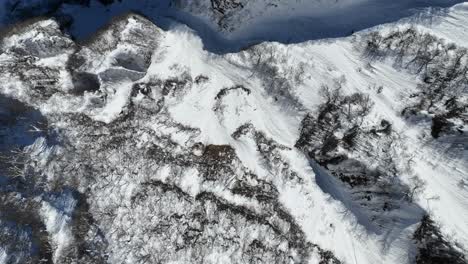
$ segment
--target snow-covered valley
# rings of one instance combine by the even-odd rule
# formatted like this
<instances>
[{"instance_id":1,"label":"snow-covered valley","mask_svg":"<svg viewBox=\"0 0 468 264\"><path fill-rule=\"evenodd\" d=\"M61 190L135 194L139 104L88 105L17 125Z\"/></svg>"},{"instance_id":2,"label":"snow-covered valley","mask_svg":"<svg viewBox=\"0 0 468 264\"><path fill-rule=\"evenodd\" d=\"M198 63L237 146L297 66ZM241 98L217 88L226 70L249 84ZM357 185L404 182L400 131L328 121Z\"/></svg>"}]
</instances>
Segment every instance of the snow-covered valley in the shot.
<instances>
[{"instance_id":1,"label":"snow-covered valley","mask_svg":"<svg viewBox=\"0 0 468 264\"><path fill-rule=\"evenodd\" d=\"M53 18L39 18L13 26L0 34L0 263L370 263L467 263L468 241L468 44L468 4L464 3L447 8L424 9L398 21L369 28L341 38L329 39L304 35L302 30L291 34L315 40L296 39L287 44L284 37L238 50L247 44L267 39L273 31L261 35L247 30L249 23L261 23L262 16L252 11L263 10L268 18L278 14L263 5L268 1L229 1L223 8L245 8L239 12L224 12L228 17L221 28L207 30L221 32L226 39L220 40L211 33L200 33L203 27L172 22L160 27L154 19L131 13L117 17L87 40L73 40ZM197 11L209 8L209 1L178 1L177 6L208 24L220 19ZM72 29L100 10L79 6L72 2L58 7L65 12L76 12ZM107 6L111 16L127 10L125 1ZM278 1L279 8L310 7L311 2L301 1L291 5ZM369 24L355 24L358 30L387 20L369 20ZM373 2L337 1L343 10L349 5ZM346 35L343 28L327 37ZM229 48L212 48L225 43ZM317 9L326 2L316 1Z\"/></svg>"}]
</instances>

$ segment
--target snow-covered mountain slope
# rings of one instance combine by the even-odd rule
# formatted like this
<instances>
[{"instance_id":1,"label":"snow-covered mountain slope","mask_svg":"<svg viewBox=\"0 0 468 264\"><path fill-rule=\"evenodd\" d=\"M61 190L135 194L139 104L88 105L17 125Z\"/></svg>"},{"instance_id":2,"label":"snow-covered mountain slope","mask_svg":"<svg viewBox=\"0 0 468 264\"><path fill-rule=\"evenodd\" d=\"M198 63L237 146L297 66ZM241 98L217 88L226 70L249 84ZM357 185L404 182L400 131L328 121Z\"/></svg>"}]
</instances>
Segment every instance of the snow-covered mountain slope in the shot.
<instances>
[{"instance_id":1,"label":"snow-covered mountain slope","mask_svg":"<svg viewBox=\"0 0 468 264\"><path fill-rule=\"evenodd\" d=\"M171 29L179 25L173 21L178 21L194 29L201 38L205 48L217 53L233 52L261 41L278 41L284 43L296 43L314 39L348 36L354 32L384 23L393 22L425 10L429 17L440 16L439 12L445 12L441 9L464 1L458 0L395 0L391 1L375 0L335 0L331 1L313 0L296 0L292 1L268 0L202 0L198 1L182 0L57 0L50 1L36 0L21 1L13 0L0 0L0 26L42 15L53 16L58 20L62 27L67 28L75 38L83 39L93 35L101 27L107 24L113 17L133 11L143 14L163 29Z\"/></svg>"},{"instance_id":2,"label":"snow-covered mountain slope","mask_svg":"<svg viewBox=\"0 0 468 264\"><path fill-rule=\"evenodd\" d=\"M464 29L468 22L468 5L460 5L367 30L342 39L313 41L297 44L263 43L238 52L220 55L205 50L201 39L192 30L180 25L166 32L139 15L132 14L119 17L86 42L76 43L61 31L58 23L50 18L22 24L3 33L0 45L0 165L0 263L228 263L465 263L468 246L468 193L467 112L468 58Z\"/></svg>"}]
</instances>

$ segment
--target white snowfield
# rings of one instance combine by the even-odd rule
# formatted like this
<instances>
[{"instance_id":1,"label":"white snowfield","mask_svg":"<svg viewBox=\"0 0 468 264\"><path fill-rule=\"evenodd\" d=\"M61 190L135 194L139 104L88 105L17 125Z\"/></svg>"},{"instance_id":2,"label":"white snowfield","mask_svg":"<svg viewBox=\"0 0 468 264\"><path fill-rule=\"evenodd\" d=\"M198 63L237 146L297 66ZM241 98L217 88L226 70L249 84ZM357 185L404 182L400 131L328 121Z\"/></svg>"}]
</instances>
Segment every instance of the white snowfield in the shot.
<instances>
[{"instance_id":1,"label":"white snowfield","mask_svg":"<svg viewBox=\"0 0 468 264\"><path fill-rule=\"evenodd\" d=\"M98 150L94 159L101 160L107 175L92 175L96 179L76 185L77 191L88 194L89 210L107 243L106 253L110 263L150 263L158 250L172 251L176 244L164 244L144 228L159 221L151 215L163 214L164 209L153 207L159 200L157 191L147 191L148 204L133 205L133 198L142 196L147 181L159 181L176 187L193 199L204 192L209 192L235 206L241 206L259 214L270 214L261 201L231 192L232 185L247 173L255 174L259 180L271 183L278 190L278 200L304 233L306 241L330 252L343 263L369 264L384 263L414 263L418 249L412 238L424 214L429 214L439 227L446 240L465 256L468 252L468 124L461 124L463 135L432 138L430 121L414 122L404 118L401 114L422 82L421 77L410 70L397 66L391 58L371 61L362 53L369 33L378 31L383 35L413 27L418 31L442 38L445 42L468 48L468 4L462 3L446 9L424 11L395 23L380 25L344 38L309 41L296 44L265 42L236 53L216 54L207 51L197 33L183 25L174 26L168 31L163 31L138 15L125 16L87 42L79 46L61 32L54 20L39 21L7 34L1 39L0 50L0 93L35 107L49 120L49 127L55 129L76 146L85 141L90 131L78 131L70 120L60 117L81 114L100 125L98 133L113 131L112 126L126 121L126 115L134 108L154 109L162 101L163 105L156 115L143 118L135 116L133 130L122 133L136 142L133 147L142 151L153 146L160 146L175 155L184 155L193 150L193 160L205 154L195 146L230 145L238 157L231 160L237 170L223 183L206 181L202 171L197 166L185 167L168 162L165 166L153 165L143 157L122 151ZM392 158L397 167L411 167L395 177L402 184L412 187L416 178L422 183L411 203L397 196L393 202L399 206L393 209L374 212L354 198L354 190L315 162L295 145L301 135L301 122L308 113L317 113L324 99L320 89L325 86L332 87L340 86L345 96L358 92L368 95L373 106L361 125L369 127L386 120L392 124L393 133L399 136L399 147ZM73 213L77 203L69 193L52 195L52 187L44 187L45 193L36 197L40 207L40 215L51 242L54 263L61 263L67 249L77 240L71 228ZM46 184L64 178L69 184L74 171L61 171L61 164L69 161L49 157L68 151L40 137L28 148L37 167L47 177ZM235 247L218 247L205 251L204 263L243 263L243 251L253 239L262 239L264 229L246 224L246 230L237 232L243 242ZM289 6L285 0L277 3L283 9L268 9L263 1L248 1L249 12L236 14L226 21L227 31L244 33L255 20L256 10L261 9L270 16L276 16ZM80 56L81 64L74 69L95 75L100 88L78 92L70 66ZM275 246L282 252L289 252L289 263L324 263L318 250L312 250L305 261L289 244L282 242ZM161 260L166 263L193 263L194 250L189 253L176 253ZM346 154L371 167L378 163L375 157L356 150ZM35 80L37 68L45 69L58 80L50 88L44 79ZM191 12L208 8L209 2L181 1L181 5ZM9 263L9 248L0 244L0 263ZM344 10L357 1L335 1L334 10ZM190 202L174 198L172 206L185 210ZM368 141L374 153L386 152L379 142ZM135 84L155 84L149 92L141 88L135 95ZM311 8L308 1L297 1L293 8ZM44 88L37 93L50 93L50 96L34 96L38 81ZM251 124L241 136L233 135L244 124ZM241 18L247 21L239 29L231 27ZM136 167L127 167L126 158L132 159ZM328 3L316 1L317 11ZM269 143L257 143L260 136L267 138ZM232 234L226 230L214 229L214 233ZM358 1L360 5L371 5L373 1ZM260 68L264 60L268 60L268 69ZM466 100L467 92L465 87L460 100ZM132 236L119 235L125 228ZM104 213L112 211L113 221ZM155 85L159 80L171 82Z\"/></svg>"}]
</instances>

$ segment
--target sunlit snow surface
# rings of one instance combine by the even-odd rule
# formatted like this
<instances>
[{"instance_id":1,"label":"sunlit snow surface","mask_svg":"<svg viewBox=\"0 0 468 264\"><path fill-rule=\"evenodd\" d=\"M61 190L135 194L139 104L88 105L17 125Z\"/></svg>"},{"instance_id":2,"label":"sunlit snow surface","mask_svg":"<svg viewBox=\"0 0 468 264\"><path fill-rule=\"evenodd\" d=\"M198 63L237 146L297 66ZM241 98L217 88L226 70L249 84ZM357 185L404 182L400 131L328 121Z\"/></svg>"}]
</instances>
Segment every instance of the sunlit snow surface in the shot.
<instances>
[{"instance_id":1,"label":"sunlit snow surface","mask_svg":"<svg viewBox=\"0 0 468 264\"><path fill-rule=\"evenodd\" d=\"M0 93L33 106L52 122L48 124L61 138L63 144L80 145L80 140L89 145L93 131L77 131L70 120L61 116L81 114L99 125L99 134L114 131L112 126L127 122L127 118L135 122L132 130L118 132L135 141L135 148L141 151L159 144L172 154L189 155L195 159L204 152L190 151L195 144L232 146L239 160L233 177L221 183L205 181L197 167L178 167L171 163L154 167L146 162L146 157L113 150L109 156L100 149L94 157L86 157L111 167L102 170L108 174L91 174L89 185L78 185L77 191L88 194L89 209L106 241L108 258L112 263L135 263L139 256L157 248L173 247L156 243L158 239L140 230L152 224L153 204L159 203L157 194L144 206L133 206L132 199L144 192L144 183L156 180L176 186L193 198L203 192L210 192L234 205L241 205L255 212L264 210L260 201L231 193L230 186L245 170L270 183L278 190L278 199L301 228L307 240L332 253L344 263L410 263L416 254L412 236L422 216L426 212L439 223L442 233L464 253L468 251L468 186L459 183L468 181L468 154L466 148L466 126L465 137L431 140L427 123L410 123L400 116L407 99L421 81L417 76L384 60L369 63L357 47L367 33L374 31L385 32L406 28L410 25L463 47L467 46L468 4L460 4L448 9L431 9L396 23L377 26L349 37L330 40L317 40L294 44L264 43L259 46L275 53L278 74L293 79L288 73L298 71L298 65L304 65L302 79L289 85L286 92L275 90L267 76L251 63L249 50L219 55L209 51L224 43L234 49L253 40L251 35L263 40L273 33L256 26L250 31L242 26L227 35L231 41L212 32L202 33L203 24L196 24L193 30L164 18L166 31L152 26L141 17L118 20L123 26L117 30L106 29L88 43L78 47L59 31L57 23L47 20L31 25L28 32L18 32L4 38L1 45L0 65L5 69L0 75ZM396 133L401 135L405 155L393 157L398 162L407 163L410 156L413 171L427 184L410 205L402 202L401 208L382 213L385 223L381 226L374 223L366 209L351 200L352 191L308 158L294 146L300 135L301 121L307 113L315 113L323 100L319 92L322 85L334 86L339 81L345 93L361 92L369 95L374 105L365 123L374 124L383 119L390 121ZM74 170L62 165L69 161L61 158L63 153L71 150L50 144L52 136L40 135L27 147L46 184L34 198L53 250L52 258L58 263L66 250L75 240L71 226L78 200L71 191L48 186L63 179L71 186ZM92 2L91 8L64 6L64 12L74 13L76 21L70 30L79 36L89 35L87 21L104 13L99 22L103 24L112 16L136 7L146 15L163 6L139 5L124 1L107 7ZM85 58L78 70L96 75L100 83L99 91L72 92L74 87L69 64L69 56L76 53ZM247 123L280 146L274 151L275 159L270 160L250 133L236 138L232 133ZM242 263L234 252L212 251L205 259L207 263ZM134 84L156 83L160 80L186 80L190 81L181 85L169 83L169 92L155 84L149 95L142 90L134 94ZM163 99L164 107L157 114L145 118L127 117L133 106L152 110ZM34 78L45 78L29 68L49 69L58 83L39 88ZM355 26L359 29L382 22L375 13L366 23L359 12ZM328 35L316 35L317 31L310 32L315 38L342 36L348 28L339 27ZM32 62L19 62L18 48L24 50ZM8 251L0 247L0 263L7 263ZM240 85L249 90L233 89L219 97L220 90ZM309 263L320 263L317 250L310 254ZM402 182L411 185L410 175L397 175ZM127 155L135 162L135 167L125 167ZM175 263L190 263L188 254L185 259L170 259ZM135 236L127 237L117 234L124 228ZM262 231L258 229L242 236L261 236ZM345 3L332 12L345 12L349 7ZM170 206L185 208L185 201L180 200ZM298 28L299 36L309 39L304 28ZM116 221L110 221L105 210L112 210ZM22 81L19 72L32 77ZM285 177L292 172L301 180ZM358 3L368 8L373 1ZM280 36L274 40L285 41L289 36ZM384 86L383 91L377 92L375 87ZM249 18L247 28L256 20ZM192 17L182 21L200 21ZM17 131L25 131L22 122ZM128 62L128 54L136 60ZM70 169L63 173L61 165ZM371 157L363 162L374 163Z\"/></svg>"}]
</instances>

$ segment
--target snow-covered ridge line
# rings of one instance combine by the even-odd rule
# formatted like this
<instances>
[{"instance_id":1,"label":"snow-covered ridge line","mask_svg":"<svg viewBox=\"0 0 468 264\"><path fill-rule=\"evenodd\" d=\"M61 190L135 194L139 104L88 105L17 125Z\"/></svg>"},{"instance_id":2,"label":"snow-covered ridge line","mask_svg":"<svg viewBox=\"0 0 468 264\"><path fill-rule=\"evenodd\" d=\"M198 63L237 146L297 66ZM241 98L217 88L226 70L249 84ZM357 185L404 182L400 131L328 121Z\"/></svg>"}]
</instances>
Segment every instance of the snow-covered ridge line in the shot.
<instances>
[{"instance_id":1,"label":"snow-covered ridge line","mask_svg":"<svg viewBox=\"0 0 468 264\"><path fill-rule=\"evenodd\" d=\"M438 83L413 70L423 66L439 75L466 70L466 56L456 63L457 54L464 50L432 36L438 30L426 27L431 34L425 36L405 23L385 26L372 34L364 32L349 38L292 45L263 43L237 53L218 55L206 51L200 38L187 28L164 31L139 15L130 14L115 21L88 43L76 44L60 31L58 24L51 20L36 23L26 31L11 34L1 40L0 73L0 93L6 97L7 113L20 113L25 116L0 127L33 134L35 142L18 143L14 140L5 148L20 147L21 166L2 172L0 186L7 194L2 201L22 215L21 205L27 204L35 227L46 228L47 234L28 236L21 221L12 226L0 225L13 243L2 243L7 261L32 262L38 257L28 245L41 245L47 249L44 255L61 263L76 261L91 263L113 262L124 263L165 262L242 263L246 262L285 263L412 263L440 257L455 263L465 263L467 224L452 215L467 215L466 188L453 185L464 176L464 152L460 149L451 156L431 153L433 143L448 146L441 140L464 139L455 133L464 120L459 115L447 116L436 140L431 137L431 123L434 117L465 102L456 100L445 106L446 98L439 99L425 111L417 108L408 121L402 118L401 110L424 97L423 83ZM29 107L14 108L10 96L37 108L48 121L29 117ZM465 82L460 73L444 83L454 87L450 80ZM438 168L428 171L427 158ZM24 128L30 125L36 127L30 133ZM462 99L467 93L456 91Z\"/></svg>"},{"instance_id":2,"label":"snow-covered ridge line","mask_svg":"<svg viewBox=\"0 0 468 264\"><path fill-rule=\"evenodd\" d=\"M3 0L5 14L0 14L0 20L4 20L4 25L33 16L48 14L54 16L61 21L62 26L69 28L73 36L82 39L90 36L116 16L131 11L140 12L165 29L177 28L182 23L197 31L204 43L206 49L219 53L238 51L244 47L264 41L278 41L284 43L296 43L316 39L347 36L354 32L385 23L391 22L420 13L430 13L428 17L437 17L441 9L463 2L458 0L416 1L408 1L400 0L389 2L373 0L307 1L303 0L297 1L260 0L253 1L231 0L176 1L168 0L150 1L146 0L132 1L128 0L120 1L100 1L96 0L78 1L23 1Z\"/></svg>"}]
</instances>

